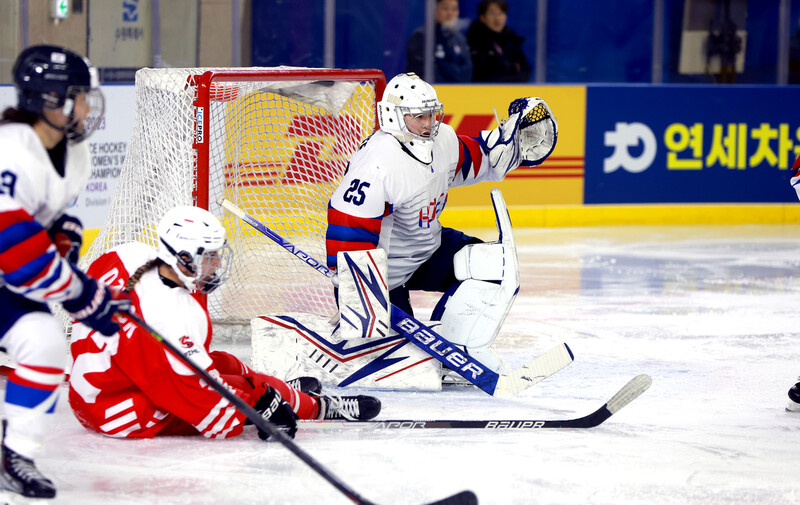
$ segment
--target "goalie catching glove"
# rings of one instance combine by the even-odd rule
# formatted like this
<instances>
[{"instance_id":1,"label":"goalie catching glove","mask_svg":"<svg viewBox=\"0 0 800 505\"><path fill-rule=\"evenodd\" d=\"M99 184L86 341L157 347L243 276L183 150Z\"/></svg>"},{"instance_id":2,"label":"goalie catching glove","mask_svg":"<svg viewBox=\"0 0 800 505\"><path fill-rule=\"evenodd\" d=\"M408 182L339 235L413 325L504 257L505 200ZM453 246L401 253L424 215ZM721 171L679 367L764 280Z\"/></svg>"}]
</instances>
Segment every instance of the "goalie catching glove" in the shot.
<instances>
[{"instance_id":1,"label":"goalie catching glove","mask_svg":"<svg viewBox=\"0 0 800 505\"><path fill-rule=\"evenodd\" d=\"M480 132L480 140L483 150L487 153L491 169L498 181L503 179L507 173L521 166L538 166L552 153L557 141L558 126L554 116L545 102L536 96L515 99L509 106L509 118L494 129Z\"/></svg>"},{"instance_id":2,"label":"goalie catching glove","mask_svg":"<svg viewBox=\"0 0 800 505\"><path fill-rule=\"evenodd\" d=\"M552 152L557 142L558 128L557 122L551 110L543 100L537 97L515 99L509 106L509 116L520 113L519 127L521 166L536 166L542 163Z\"/></svg>"},{"instance_id":3,"label":"goalie catching glove","mask_svg":"<svg viewBox=\"0 0 800 505\"><path fill-rule=\"evenodd\" d=\"M254 406L255 410L267 421L271 423L289 437L294 438L297 428L297 416L288 403L284 401L278 391L268 385L267 390L256 403ZM270 438L270 434L259 429L258 434L259 438L266 441Z\"/></svg>"}]
</instances>

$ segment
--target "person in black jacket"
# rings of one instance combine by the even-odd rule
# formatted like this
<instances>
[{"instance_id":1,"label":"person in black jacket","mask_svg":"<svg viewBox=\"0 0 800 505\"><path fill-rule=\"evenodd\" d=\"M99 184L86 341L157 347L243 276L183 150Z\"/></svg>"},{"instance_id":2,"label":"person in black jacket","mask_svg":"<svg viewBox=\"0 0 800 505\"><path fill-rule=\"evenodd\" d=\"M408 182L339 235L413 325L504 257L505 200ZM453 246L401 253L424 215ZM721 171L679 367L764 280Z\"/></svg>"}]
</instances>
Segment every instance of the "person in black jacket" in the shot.
<instances>
[{"instance_id":1,"label":"person in black jacket","mask_svg":"<svg viewBox=\"0 0 800 505\"><path fill-rule=\"evenodd\" d=\"M470 82L473 74L472 60L465 36L459 29L458 25L459 17L459 0L437 0L435 16L434 71L434 81L438 83L451 83ZM414 73L420 76L424 76L424 25L414 31L409 39L406 49L406 73Z\"/></svg>"},{"instance_id":2,"label":"person in black jacket","mask_svg":"<svg viewBox=\"0 0 800 505\"><path fill-rule=\"evenodd\" d=\"M473 67L473 82L526 82L530 80L531 66L522 49L524 38L506 26L508 7L506 0L482 0L478 6L478 19L472 22L467 33L467 39L471 52Z\"/></svg>"}]
</instances>

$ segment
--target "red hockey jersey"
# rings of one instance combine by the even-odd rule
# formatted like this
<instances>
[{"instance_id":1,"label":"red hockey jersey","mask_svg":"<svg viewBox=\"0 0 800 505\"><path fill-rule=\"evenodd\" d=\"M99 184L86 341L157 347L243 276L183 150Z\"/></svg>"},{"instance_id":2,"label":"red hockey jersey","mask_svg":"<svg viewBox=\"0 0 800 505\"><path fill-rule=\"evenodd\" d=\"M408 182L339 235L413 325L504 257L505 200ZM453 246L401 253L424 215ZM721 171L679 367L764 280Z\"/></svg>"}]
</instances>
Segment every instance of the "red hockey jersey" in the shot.
<instances>
[{"instance_id":1,"label":"red hockey jersey","mask_svg":"<svg viewBox=\"0 0 800 505\"><path fill-rule=\"evenodd\" d=\"M149 334L127 318L117 318L123 330L109 338L81 324L74 325L71 340L72 367L70 378L69 400L77 418L87 428L113 437L150 438L175 422L174 415L190 424L203 435L210 438L227 438L241 434L245 417ZM212 332L208 312L187 289L165 285L156 269L149 269L141 278L131 294L135 312L140 315L166 339L182 350L185 356L218 379L219 374L209 353ZM88 269L88 274L108 284L122 288L136 269L157 256L154 248L140 243L129 243L118 247L98 258ZM233 392L254 404L257 398L249 398L248 394L227 384Z\"/></svg>"}]
</instances>

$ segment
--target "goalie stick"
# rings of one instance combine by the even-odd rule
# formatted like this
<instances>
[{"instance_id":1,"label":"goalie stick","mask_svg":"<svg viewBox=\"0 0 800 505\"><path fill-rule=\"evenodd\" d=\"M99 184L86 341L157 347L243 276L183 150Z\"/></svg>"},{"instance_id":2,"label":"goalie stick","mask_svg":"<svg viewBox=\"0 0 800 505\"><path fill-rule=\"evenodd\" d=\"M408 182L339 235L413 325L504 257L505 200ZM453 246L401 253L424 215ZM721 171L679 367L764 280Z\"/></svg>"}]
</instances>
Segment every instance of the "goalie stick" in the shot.
<instances>
[{"instance_id":1,"label":"goalie stick","mask_svg":"<svg viewBox=\"0 0 800 505\"><path fill-rule=\"evenodd\" d=\"M270 434L273 439L278 441L291 452L309 466L329 483L355 503L359 505L376 505L371 501L367 500L337 477L329 470L303 450L294 440L285 434L272 423L262 417L255 409L217 380L206 371L184 355L178 348L162 336L139 316L130 312L121 312L117 314L131 319L160 343L173 355L197 374L213 389L223 397L229 401L241 412L259 429ZM427 505L478 505L477 497L472 491L466 490Z\"/></svg>"},{"instance_id":2,"label":"goalie stick","mask_svg":"<svg viewBox=\"0 0 800 505\"><path fill-rule=\"evenodd\" d=\"M304 429L316 429L320 430L329 429L354 428L383 430L381 429L473 429L509 430L530 429L569 428L592 428L597 427L648 389L652 382L650 377L644 373L632 379L606 403L597 410L586 416L572 419L555 420L394 420L348 421L302 421L299 425Z\"/></svg>"},{"instance_id":3,"label":"goalie stick","mask_svg":"<svg viewBox=\"0 0 800 505\"><path fill-rule=\"evenodd\" d=\"M434 330L394 305L391 305L390 318L393 329L449 368L488 394L499 397L515 395L555 373L569 364L575 359L567 344L560 344L543 355L507 374L498 374L454 345ZM327 277L335 275L331 270L253 217L225 198L218 198L217 203L270 239Z\"/></svg>"}]
</instances>

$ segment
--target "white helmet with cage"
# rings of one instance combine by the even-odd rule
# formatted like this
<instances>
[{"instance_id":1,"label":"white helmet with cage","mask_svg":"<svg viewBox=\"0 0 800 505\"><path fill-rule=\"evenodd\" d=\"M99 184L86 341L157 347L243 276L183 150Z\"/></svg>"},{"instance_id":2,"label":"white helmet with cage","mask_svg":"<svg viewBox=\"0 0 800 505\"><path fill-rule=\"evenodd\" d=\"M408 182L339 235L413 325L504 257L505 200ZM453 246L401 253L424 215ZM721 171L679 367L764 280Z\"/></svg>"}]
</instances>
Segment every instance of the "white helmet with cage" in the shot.
<instances>
[{"instance_id":1,"label":"white helmet with cage","mask_svg":"<svg viewBox=\"0 0 800 505\"><path fill-rule=\"evenodd\" d=\"M430 163L432 159L433 140L436 136L443 117L443 105L438 99L435 89L414 73L398 74L388 82L384 92L383 98L378 104L378 117L380 129L396 137L416 158L425 163Z\"/></svg>"},{"instance_id":2,"label":"white helmet with cage","mask_svg":"<svg viewBox=\"0 0 800 505\"><path fill-rule=\"evenodd\" d=\"M207 294L221 285L227 277L228 271L226 260L227 253L226 232L219 220L205 209L189 206L179 206L171 209L163 217L156 228L159 240L158 257L172 267L187 289Z\"/></svg>"}]
</instances>

